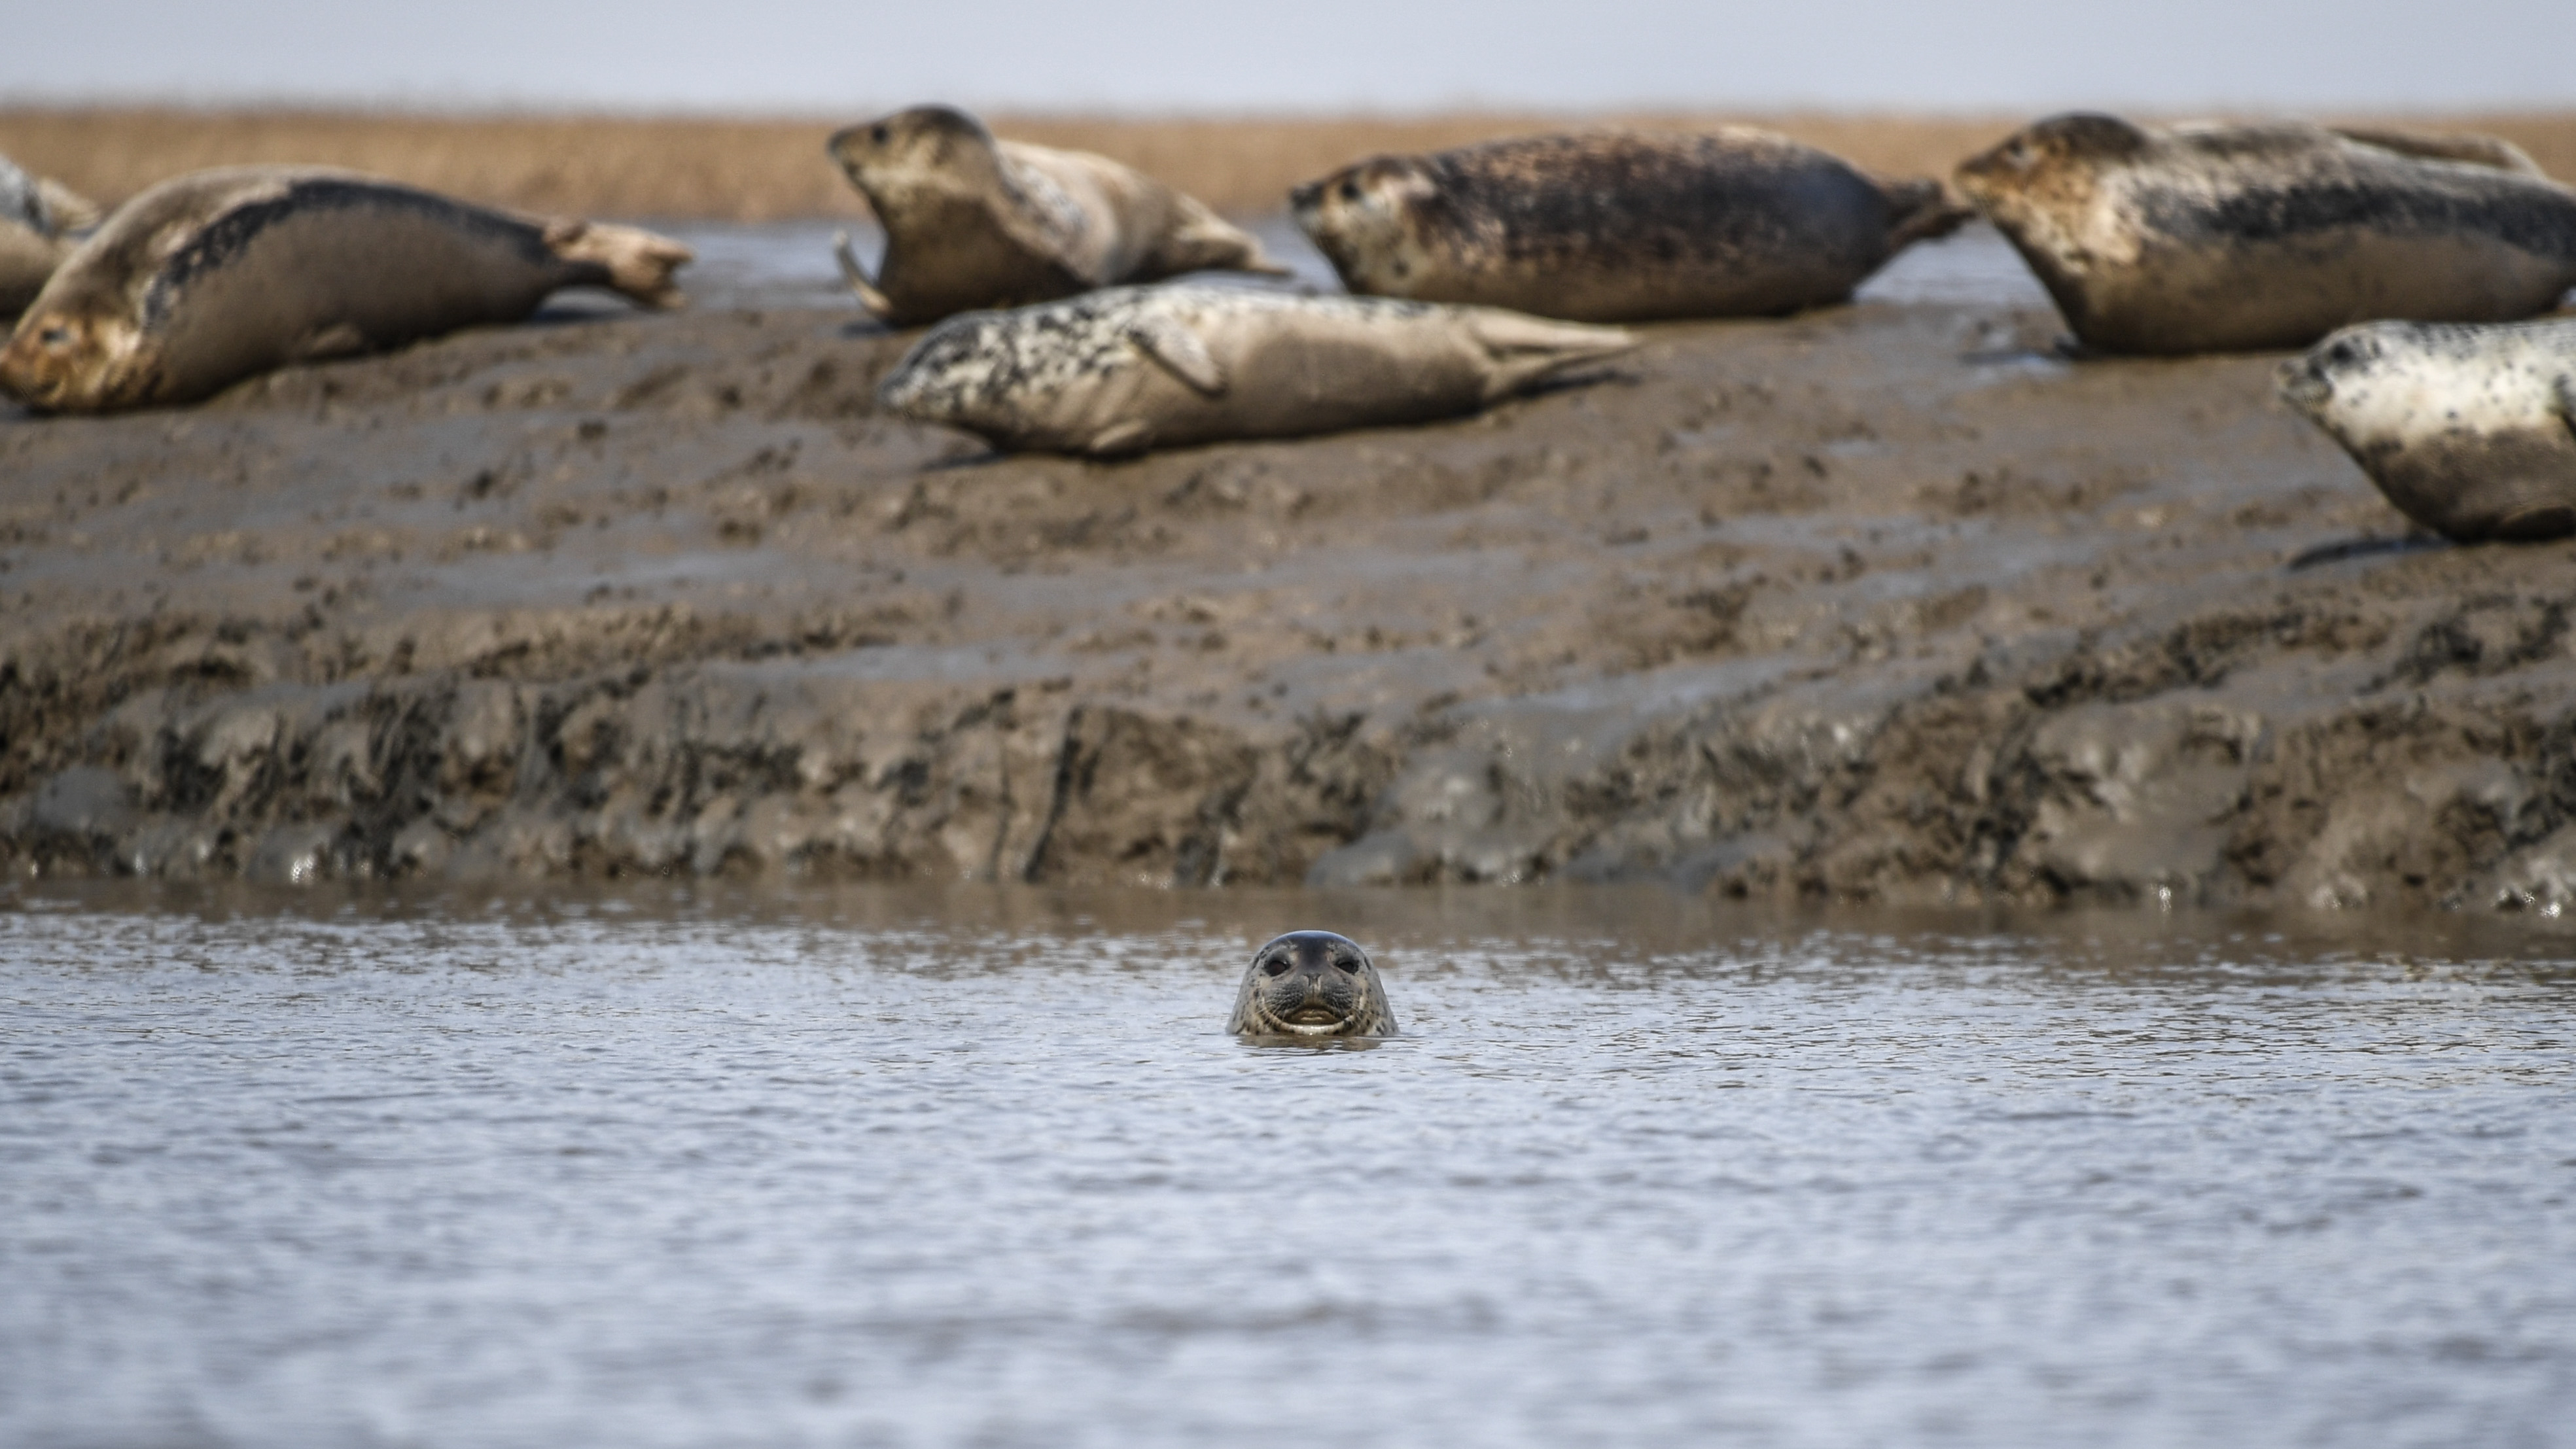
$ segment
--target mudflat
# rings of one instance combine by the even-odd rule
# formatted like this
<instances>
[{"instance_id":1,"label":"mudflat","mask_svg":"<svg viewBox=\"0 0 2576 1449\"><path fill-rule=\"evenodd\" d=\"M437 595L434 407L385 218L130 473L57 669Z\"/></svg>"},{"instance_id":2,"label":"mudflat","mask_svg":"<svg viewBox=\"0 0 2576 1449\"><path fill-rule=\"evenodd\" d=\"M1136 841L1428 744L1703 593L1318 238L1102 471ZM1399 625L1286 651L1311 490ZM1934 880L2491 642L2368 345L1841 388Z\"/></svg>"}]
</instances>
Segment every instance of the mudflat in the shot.
<instances>
[{"instance_id":1,"label":"mudflat","mask_svg":"<svg viewBox=\"0 0 2576 1449\"><path fill-rule=\"evenodd\" d=\"M1763 898L2557 907L2576 892L2576 543L2460 548L2415 535L2328 439L2273 398L2274 355L2162 360L2074 359L2041 295L1916 290L1779 320L1650 325L1636 354L1461 423L1179 450L1115 464L994 455L970 438L879 414L871 388L907 344L816 289L731 289L709 278L694 312L647 317L574 300L529 327L468 332L388 357L289 369L187 410L52 420L0 410L0 862L12 871L263 877L758 873L1162 884L1647 880ZM2010 255L1982 230L1937 245Z\"/></svg>"}]
</instances>

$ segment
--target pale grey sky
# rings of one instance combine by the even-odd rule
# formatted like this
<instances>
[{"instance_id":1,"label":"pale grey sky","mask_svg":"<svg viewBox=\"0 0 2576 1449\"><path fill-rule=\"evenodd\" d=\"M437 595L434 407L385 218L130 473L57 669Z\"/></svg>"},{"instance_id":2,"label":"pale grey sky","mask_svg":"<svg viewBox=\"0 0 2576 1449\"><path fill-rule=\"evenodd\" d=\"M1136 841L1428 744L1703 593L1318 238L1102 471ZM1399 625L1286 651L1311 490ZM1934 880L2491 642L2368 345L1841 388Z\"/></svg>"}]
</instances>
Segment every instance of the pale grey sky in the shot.
<instances>
[{"instance_id":1,"label":"pale grey sky","mask_svg":"<svg viewBox=\"0 0 2576 1449\"><path fill-rule=\"evenodd\" d=\"M1501 0L1481 5L1401 0L1321 0L1269 8L1195 0L523 0L415 0L403 5L312 0L23 0L0 26L0 101L135 99L863 113L934 97L983 108L1209 112L1480 107L1920 108L2021 111L2071 106L2258 111L2576 106L2576 0L2152 0L2118 5L2069 0L1828 0L1693 4L1682 0Z\"/></svg>"}]
</instances>

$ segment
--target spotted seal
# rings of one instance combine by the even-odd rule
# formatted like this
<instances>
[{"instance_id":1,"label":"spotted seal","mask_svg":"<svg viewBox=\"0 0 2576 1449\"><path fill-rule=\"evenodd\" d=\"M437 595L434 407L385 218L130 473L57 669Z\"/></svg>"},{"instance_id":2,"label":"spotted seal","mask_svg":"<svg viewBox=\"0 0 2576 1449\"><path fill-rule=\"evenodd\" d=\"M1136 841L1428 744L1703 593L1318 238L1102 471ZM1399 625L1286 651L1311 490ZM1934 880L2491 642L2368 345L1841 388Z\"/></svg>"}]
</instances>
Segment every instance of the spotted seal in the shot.
<instances>
[{"instance_id":1,"label":"spotted seal","mask_svg":"<svg viewBox=\"0 0 2576 1449\"><path fill-rule=\"evenodd\" d=\"M834 134L827 148L886 230L886 250L876 277L867 276L842 233L835 248L845 280L869 313L895 327L927 324L959 312L1052 300L1099 287L1156 280L1207 268L1286 275L1250 235L1226 223L1202 203L1122 164L1097 155L997 139L978 119L951 106L914 107Z\"/></svg>"},{"instance_id":2,"label":"spotted seal","mask_svg":"<svg viewBox=\"0 0 2576 1449\"><path fill-rule=\"evenodd\" d=\"M1253 288L1177 285L1107 289L1041 306L956 316L925 334L878 387L879 401L897 414L974 431L1002 449L1113 455L1222 439L1292 436L1466 414L1584 363L1614 355L1634 345L1626 332L1536 319L1505 311L1342 296L1305 296Z\"/></svg>"},{"instance_id":3,"label":"spotted seal","mask_svg":"<svg viewBox=\"0 0 2576 1449\"><path fill-rule=\"evenodd\" d=\"M2025 257L2083 343L2106 350L2160 354L2307 346L2335 328L2372 319L2502 322L2547 310L2576 283L2576 193L2551 181L2510 144L2484 137L2424 137L2388 130L2340 132L2307 124L2199 125L2152 130L2109 115L2078 113L2042 120L1961 164L1955 182Z\"/></svg>"},{"instance_id":4,"label":"spotted seal","mask_svg":"<svg viewBox=\"0 0 2576 1449\"><path fill-rule=\"evenodd\" d=\"M65 260L21 319L0 359L0 389L43 411L92 412L200 399L234 382L288 363L389 348L466 326L523 319L559 287L608 286L649 307L679 305L673 272L692 257L686 246L638 229L592 222L530 219L352 172L306 167L250 166L192 173L154 186L121 207Z\"/></svg>"},{"instance_id":5,"label":"spotted seal","mask_svg":"<svg viewBox=\"0 0 2576 1449\"><path fill-rule=\"evenodd\" d=\"M2576 320L2491 325L2379 322L2340 330L2280 370L2280 392L2351 454L2389 501L2411 519L2458 542L2549 539L2576 533Z\"/></svg>"},{"instance_id":6,"label":"spotted seal","mask_svg":"<svg viewBox=\"0 0 2576 1449\"><path fill-rule=\"evenodd\" d=\"M33 300L73 246L67 233L95 219L95 209L68 190L27 173L6 156L0 154L0 324L16 318Z\"/></svg>"},{"instance_id":7,"label":"spotted seal","mask_svg":"<svg viewBox=\"0 0 2576 1449\"><path fill-rule=\"evenodd\" d=\"M1609 132L1545 135L1483 143L1431 154L1374 157L1292 190L1293 215L1353 292L1505 307L1547 316L1594 322L1774 314L1841 301L1903 246L1956 229L1970 213L1945 201L1937 180L1883 185L1830 154L1766 131L1730 126L1708 134Z\"/></svg>"},{"instance_id":8,"label":"spotted seal","mask_svg":"<svg viewBox=\"0 0 2576 1449\"><path fill-rule=\"evenodd\" d=\"M1226 1030L1244 1036L1319 1040L1392 1037L1399 1033L1380 975L1365 950L1345 937L1325 931L1303 930L1281 935L1259 948L1246 972Z\"/></svg>"}]
</instances>

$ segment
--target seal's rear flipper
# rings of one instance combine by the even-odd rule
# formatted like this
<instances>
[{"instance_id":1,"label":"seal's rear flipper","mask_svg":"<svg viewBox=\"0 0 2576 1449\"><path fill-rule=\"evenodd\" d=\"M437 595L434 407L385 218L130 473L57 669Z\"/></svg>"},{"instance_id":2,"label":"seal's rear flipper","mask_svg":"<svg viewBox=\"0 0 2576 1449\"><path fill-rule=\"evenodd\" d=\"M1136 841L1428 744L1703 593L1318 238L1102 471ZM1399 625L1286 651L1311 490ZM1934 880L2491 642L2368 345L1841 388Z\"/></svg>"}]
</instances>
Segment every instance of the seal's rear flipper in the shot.
<instances>
[{"instance_id":1,"label":"seal's rear flipper","mask_svg":"<svg viewBox=\"0 0 2576 1449\"><path fill-rule=\"evenodd\" d=\"M672 274L695 258L692 250L684 244L638 228L588 221L559 221L548 224L544 236L546 246L565 261L599 266L607 272L607 285L642 305L658 309L673 309L686 305Z\"/></svg>"},{"instance_id":2,"label":"seal's rear flipper","mask_svg":"<svg viewBox=\"0 0 2576 1449\"><path fill-rule=\"evenodd\" d=\"M863 308L879 320L891 323L895 309L892 303L869 279L852 249L850 233L837 230L834 237L834 255L844 282L858 299Z\"/></svg>"},{"instance_id":3,"label":"seal's rear flipper","mask_svg":"<svg viewBox=\"0 0 2576 1449\"><path fill-rule=\"evenodd\" d=\"M1881 183L1881 189L1889 204L1891 216L1887 246L1890 255L1916 242L1949 235L1975 216L1974 210L1951 202L1943 183L1933 178Z\"/></svg>"},{"instance_id":4,"label":"seal's rear flipper","mask_svg":"<svg viewBox=\"0 0 2576 1449\"><path fill-rule=\"evenodd\" d=\"M1538 383L1570 367L1631 351L1639 342L1635 335L1622 329L1551 321L1495 308L1473 308L1466 323L1493 365L1485 389L1485 402L1491 402Z\"/></svg>"},{"instance_id":5,"label":"seal's rear flipper","mask_svg":"<svg viewBox=\"0 0 2576 1449\"><path fill-rule=\"evenodd\" d=\"M2547 178L2547 173L2522 149L2500 138L2474 134L2435 135L2395 129L2336 127L2331 132L2346 139L2410 157L2483 166L2516 174Z\"/></svg>"}]
</instances>

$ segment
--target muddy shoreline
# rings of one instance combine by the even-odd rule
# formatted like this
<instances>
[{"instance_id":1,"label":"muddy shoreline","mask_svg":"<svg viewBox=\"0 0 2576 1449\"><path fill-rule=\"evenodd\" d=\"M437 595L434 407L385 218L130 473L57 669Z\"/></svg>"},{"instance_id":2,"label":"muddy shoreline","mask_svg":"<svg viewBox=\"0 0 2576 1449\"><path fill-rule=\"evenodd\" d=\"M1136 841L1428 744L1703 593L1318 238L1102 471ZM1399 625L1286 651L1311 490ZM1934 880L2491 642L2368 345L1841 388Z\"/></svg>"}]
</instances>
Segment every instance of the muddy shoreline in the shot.
<instances>
[{"instance_id":1,"label":"muddy shoreline","mask_svg":"<svg viewBox=\"0 0 2576 1449\"><path fill-rule=\"evenodd\" d=\"M1664 324L1615 369L1460 424L1180 451L1112 465L991 456L971 440L877 415L868 389L905 344L836 305L716 305L664 318L569 302L536 326L469 333L390 357L289 370L187 411L51 421L0 410L0 866L12 872L274 879L751 873L1168 885L1656 880L1731 895L1849 900L2554 907L2576 891L2576 544L2460 549L2413 537L2346 458L2270 396L2271 357L2069 361L2055 314L2028 306L1869 300L1781 322Z\"/></svg>"}]
</instances>

